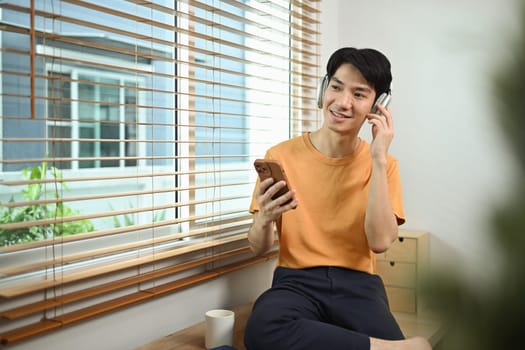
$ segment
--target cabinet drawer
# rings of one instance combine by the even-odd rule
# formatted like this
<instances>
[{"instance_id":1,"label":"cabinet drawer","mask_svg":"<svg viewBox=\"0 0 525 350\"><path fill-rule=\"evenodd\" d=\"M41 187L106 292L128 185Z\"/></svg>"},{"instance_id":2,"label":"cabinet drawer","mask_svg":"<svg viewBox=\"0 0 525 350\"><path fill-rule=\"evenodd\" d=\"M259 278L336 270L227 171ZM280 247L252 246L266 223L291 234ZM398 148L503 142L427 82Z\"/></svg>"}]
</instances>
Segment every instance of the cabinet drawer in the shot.
<instances>
[{"instance_id":1,"label":"cabinet drawer","mask_svg":"<svg viewBox=\"0 0 525 350\"><path fill-rule=\"evenodd\" d=\"M400 237L395 241L394 241L388 250L384 253L377 255L377 260L383 260L399 262L408 262L415 263L417 260L418 251L417 253L417 239L413 238Z\"/></svg>"},{"instance_id":2,"label":"cabinet drawer","mask_svg":"<svg viewBox=\"0 0 525 350\"><path fill-rule=\"evenodd\" d=\"M414 313L417 311L416 300L415 289L405 288L398 287L386 286L386 291L389 301L391 311L395 312L399 312Z\"/></svg>"},{"instance_id":3,"label":"cabinet drawer","mask_svg":"<svg viewBox=\"0 0 525 350\"><path fill-rule=\"evenodd\" d=\"M412 288L416 286L417 277L416 272L416 264L412 263L397 262L393 261L377 261L376 267L377 269L377 274L380 275L385 285Z\"/></svg>"}]
</instances>

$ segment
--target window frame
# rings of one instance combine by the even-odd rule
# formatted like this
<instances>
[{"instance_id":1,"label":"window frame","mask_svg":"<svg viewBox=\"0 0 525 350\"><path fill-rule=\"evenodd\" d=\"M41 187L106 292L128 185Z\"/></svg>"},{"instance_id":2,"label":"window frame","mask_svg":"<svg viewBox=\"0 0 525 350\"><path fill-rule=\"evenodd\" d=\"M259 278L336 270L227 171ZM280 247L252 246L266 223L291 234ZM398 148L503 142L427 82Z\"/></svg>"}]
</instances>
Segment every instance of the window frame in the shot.
<instances>
[{"instance_id":1,"label":"window frame","mask_svg":"<svg viewBox=\"0 0 525 350\"><path fill-rule=\"evenodd\" d=\"M79 101L78 97L79 87L79 76L86 76L99 78L103 77L119 80L119 121L120 128L119 133L120 138L115 140L126 140L125 135L125 130L122 130L122 118L125 118L125 106L121 100L123 98L122 93L127 82L135 82L139 87L136 91L138 92L136 96L138 105L143 105L144 99L140 93L140 87L144 85L144 78L135 77L115 72L98 72L94 69L84 68L79 68L72 65L62 64L58 67L51 63L46 63L45 71L48 76L50 71L61 74L69 74L71 86L71 121L53 121L46 117L47 134L50 126L66 126L70 128L71 132L71 139L80 139L79 132L81 122L79 118ZM127 167L124 159L120 159L119 166L111 167L96 166L87 168L79 167L80 158L79 147L78 148L79 141L71 141L71 158L76 159L71 161L71 167L61 170L100 169L107 169L111 171L116 168L123 168ZM138 165L128 165L142 168L146 167L144 158L146 154L144 143L147 140L141 140L138 136L135 140L138 145L137 149ZM144 135L144 131L143 122L145 118L143 110L137 109L136 121L137 129L137 135ZM126 158L125 149L125 143L120 142L119 147L119 158ZM45 109L48 114L49 100L46 100ZM121 61L123 64L125 60L115 60L115 62ZM46 80L46 92L49 83ZM73 56L68 56L68 58L73 58ZM101 127L99 123L97 127ZM91 156L96 158L96 155Z\"/></svg>"}]
</instances>

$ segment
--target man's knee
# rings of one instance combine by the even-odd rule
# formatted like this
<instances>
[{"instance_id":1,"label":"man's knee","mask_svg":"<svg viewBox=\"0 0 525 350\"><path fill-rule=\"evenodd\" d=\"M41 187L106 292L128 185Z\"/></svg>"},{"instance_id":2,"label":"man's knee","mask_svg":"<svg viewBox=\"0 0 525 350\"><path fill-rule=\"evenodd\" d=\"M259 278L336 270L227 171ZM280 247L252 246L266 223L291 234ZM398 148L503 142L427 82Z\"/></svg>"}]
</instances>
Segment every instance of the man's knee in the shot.
<instances>
[{"instance_id":1,"label":"man's knee","mask_svg":"<svg viewBox=\"0 0 525 350\"><path fill-rule=\"evenodd\" d=\"M270 349L274 350L285 349L290 349L286 343L289 339L288 331L293 325L293 319L286 315L280 312L280 308L274 308L269 305L265 305L263 301L253 309L245 327L244 342L248 350L265 350Z\"/></svg>"},{"instance_id":2,"label":"man's knee","mask_svg":"<svg viewBox=\"0 0 525 350\"><path fill-rule=\"evenodd\" d=\"M275 337L275 333L273 336L268 330L269 324L269 320L263 315L264 311L262 312L254 308L246 324L244 336L244 342L247 349L250 350L268 349L272 347L268 343Z\"/></svg>"}]
</instances>

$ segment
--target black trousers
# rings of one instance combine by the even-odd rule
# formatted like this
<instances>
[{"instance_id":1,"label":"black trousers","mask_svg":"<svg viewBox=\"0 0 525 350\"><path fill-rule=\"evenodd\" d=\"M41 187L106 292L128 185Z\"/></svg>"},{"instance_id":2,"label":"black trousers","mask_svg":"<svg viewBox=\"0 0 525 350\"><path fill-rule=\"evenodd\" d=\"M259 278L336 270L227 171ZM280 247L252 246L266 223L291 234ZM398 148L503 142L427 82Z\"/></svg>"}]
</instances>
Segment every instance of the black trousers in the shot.
<instances>
[{"instance_id":1,"label":"black trousers","mask_svg":"<svg viewBox=\"0 0 525 350\"><path fill-rule=\"evenodd\" d=\"M348 269L335 267L318 267L306 269L294 269L277 267L274 273L272 287L263 293L256 301L246 326L244 342L248 350L339 350L370 350L370 337L392 340L404 339L402 332L390 311L383 283L379 276Z\"/></svg>"}]
</instances>

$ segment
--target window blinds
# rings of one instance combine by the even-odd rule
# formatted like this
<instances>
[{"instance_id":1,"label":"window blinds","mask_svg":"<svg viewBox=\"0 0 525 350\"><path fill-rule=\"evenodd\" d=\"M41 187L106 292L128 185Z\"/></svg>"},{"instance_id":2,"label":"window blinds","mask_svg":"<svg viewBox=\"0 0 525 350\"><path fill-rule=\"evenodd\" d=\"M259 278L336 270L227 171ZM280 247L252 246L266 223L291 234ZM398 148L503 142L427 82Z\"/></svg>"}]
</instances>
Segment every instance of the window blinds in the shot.
<instances>
[{"instance_id":1,"label":"window blinds","mask_svg":"<svg viewBox=\"0 0 525 350\"><path fill-rule=\"evenodd\" d=\"M246 234L252 219L247 211L256 176L252 163L271 145L317 127L319 121L315 102L319 63L319 1L193 0L175 1L118 0L110 1L53 0L0 2L1 29L1 67L0 202L0 314L7 322L1 324L2 343L10 343L167 293L273 257L275 252L254 258L247 245Z\"/></svg>"}]
</instances>

